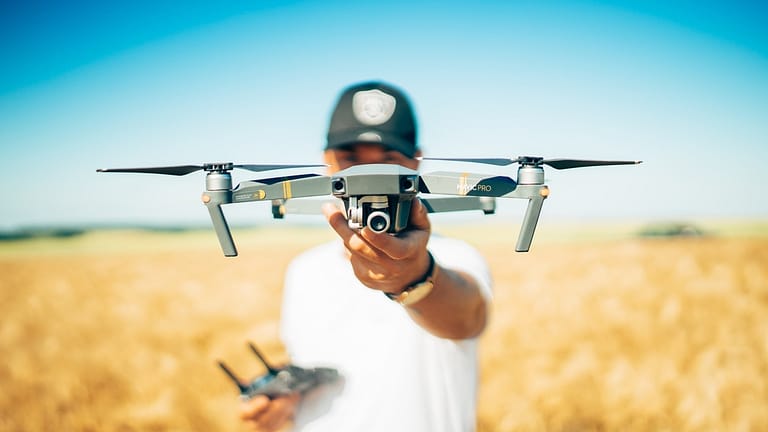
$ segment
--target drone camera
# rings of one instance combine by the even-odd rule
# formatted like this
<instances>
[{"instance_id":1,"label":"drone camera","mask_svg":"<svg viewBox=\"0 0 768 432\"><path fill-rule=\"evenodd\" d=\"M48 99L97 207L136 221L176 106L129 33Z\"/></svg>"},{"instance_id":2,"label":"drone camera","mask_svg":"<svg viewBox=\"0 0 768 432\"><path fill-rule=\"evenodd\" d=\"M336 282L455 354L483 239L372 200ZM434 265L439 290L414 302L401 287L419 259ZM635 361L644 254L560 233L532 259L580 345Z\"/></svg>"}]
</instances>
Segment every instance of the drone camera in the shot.
<instances>
[{"instance_id":1,"label":"drone camera","mask_svg":"<svg viewBox=\"0 0 768 432\"><path fill-rule=\"evenodd\" d=\"M337 179L333 179L332 184L331 183L333 194L338 195L342 195L346 193L346 187L344 179L340 178L335 178Z\"/></svg>"},{"instance_id":2,"label":"drone camera","mask_svg":"<svg viewBox=\"0 0 768 432\"><path fill-rule=\"evenodd\" d=\"M415 177L409 176L403 176L401 179L401 192L417 192L417 182Z\"/></svg>"},{"instance_id":3,"label":"drone camera","mask_svg":"<svg viewBox=\"0 0 768 432\"><path fill-rule=\"evenodd\" d=\"M351 196L345 203L347 207L347 217L349 227L353 229L361 229L366 226L373 231L377 233L388 232L396 232L403 229L404 220L400 212L406 207L411 208L400 203L392 203L390 197L386 195L374 195L370 196ZM397 197L393 197L392 200L397 199Z\"/></svg>"},{"instance_id":4,"label":"drone camera","mask_svg":"<svg viewBox=\"0 0 768 432\"><path fill-rule=\"evenodd\" d=\"M367 221L367 226L373 231L377 233L385 232L389 229L390 225L390 218L389 214L383 211L374 211L368 216Z\"/></svg>"}]
</instances>

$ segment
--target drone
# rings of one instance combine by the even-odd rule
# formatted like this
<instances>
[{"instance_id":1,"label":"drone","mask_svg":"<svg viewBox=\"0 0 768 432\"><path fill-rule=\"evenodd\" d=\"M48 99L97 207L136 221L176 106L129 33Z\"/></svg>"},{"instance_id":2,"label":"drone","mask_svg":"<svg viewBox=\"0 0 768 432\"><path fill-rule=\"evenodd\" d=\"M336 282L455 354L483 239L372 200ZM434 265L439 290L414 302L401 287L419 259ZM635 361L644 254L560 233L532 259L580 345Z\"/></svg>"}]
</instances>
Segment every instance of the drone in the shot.
<instances>
[{"instance_id":1,"label":"drone","mask_svg":"<svg viewBox=\"0 0 768 432\"><path fill-rule=\"evenodd\" d=\"M367 164L353 166L329 175L309 173L270 177L244 181L233 187L231 170L242 169L254 172L267 172L285 169L326 167L323 165L291 165L212 163L159 167L98 169L97 172L127 173L145 173L181 176L200 171L206 172L202 201L207 208L224 255L230 257L238 255L229 227L222 210L222 205L271 200L273 218L282 218L288 213L301 214L320 213L322 202L297 199L312 197L331 197L342 201L348 223L353 230L367 227L377 233L387 232L394 235L406 229L413 200L418 197L430 213L469 210L480 210L485 214L495 213L495 198L515 198L528 200L515 249L518 253L529 251L544 200L549 196L549 189L545 182L544 165L559 170L583 167L638 164L643 161L615 160L549 159L532 156L513 158L418 158L426 160L473 163L499 166L518 165L516 177L460 172L443 171L423 173L395 164Z\"/></svg>"},{"instance_id":2,"label":"drone","mask_svg":"<svg viewBox=\"0 0 768 432\"><path fill-rule=\"evenodd\" d=\"M318 386L335 382L339 377L338 370L331 368L320 367L309 369L302 368L292 364L279 368L272 366L259 351L253 343L248 343L250 349L267 369L267 373L248 382L241 379L222 361L218 362L219 366L238 388L241 399L248 400L258 395L263 395L271 399L283 396L287 396L298 393L304 393Z\"/></svg>"}]
</instances>

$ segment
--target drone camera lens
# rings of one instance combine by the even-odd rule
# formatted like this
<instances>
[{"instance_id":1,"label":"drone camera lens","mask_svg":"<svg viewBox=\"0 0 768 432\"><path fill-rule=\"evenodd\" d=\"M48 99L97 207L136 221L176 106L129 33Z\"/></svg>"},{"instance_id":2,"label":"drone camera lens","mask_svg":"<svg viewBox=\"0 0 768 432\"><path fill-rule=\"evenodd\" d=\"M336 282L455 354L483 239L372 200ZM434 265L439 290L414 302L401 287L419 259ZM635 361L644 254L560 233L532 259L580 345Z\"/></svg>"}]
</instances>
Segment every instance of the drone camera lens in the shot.
<instances>
[{"instance_id":1,"label":"drone camera lens","mask_svg":"<svg viewBox=\"0 0 768 432\"><path fill-rule=\"evenodd\" d=\"M404 191L409 192L414 190L414 182L412 178L408 177L403 177L401 180L401 190Z\"/></svg>"},{"instance_id":2,"label":"drone camera lens","mask_svg":"<svg viewBox=\"0 0 768 432\"><path fill-rule=\"evenodd\" d=\"M343 179L336 179L332 181L332 188L335 194L336 193L344 193L345 189L345 183Z\"/></svg>"},{"instance_id":3,"label":"drone camera lens","mask_svg":"<svg viewBox=\"0 0 768 432\"><path fill-rule=\"evenodd\" d=\"M377 233L381 233L387 231L390 225L390 219L389 215L385 212L381 211L377 211L370 214L368 218L367 224L369 228L373 231Z\"/></svg>"}]
</instances>

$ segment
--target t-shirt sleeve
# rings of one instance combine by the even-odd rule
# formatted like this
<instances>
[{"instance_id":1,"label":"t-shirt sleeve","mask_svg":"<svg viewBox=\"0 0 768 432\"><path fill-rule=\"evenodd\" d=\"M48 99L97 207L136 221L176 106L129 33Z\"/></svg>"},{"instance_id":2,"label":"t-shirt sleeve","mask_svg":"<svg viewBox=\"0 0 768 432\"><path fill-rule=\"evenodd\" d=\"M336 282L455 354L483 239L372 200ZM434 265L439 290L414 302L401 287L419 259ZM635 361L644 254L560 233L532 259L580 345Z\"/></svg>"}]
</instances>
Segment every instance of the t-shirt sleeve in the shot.
<instances>
[{"instance_id":1,"label":"t-shirt sleeve","mask_svg":"<svg viewBox=\"0 0 768 432\"><path fill-rule=\"evenodd\" d=\"M479 251L467 243L461 240L443 237L433 234L428 247L439 264L444 267L465 272L475 278L478 283L483 294L487 300L492 300L492 279L489 267L486 260Z\"/></svg>"}]
</instances>

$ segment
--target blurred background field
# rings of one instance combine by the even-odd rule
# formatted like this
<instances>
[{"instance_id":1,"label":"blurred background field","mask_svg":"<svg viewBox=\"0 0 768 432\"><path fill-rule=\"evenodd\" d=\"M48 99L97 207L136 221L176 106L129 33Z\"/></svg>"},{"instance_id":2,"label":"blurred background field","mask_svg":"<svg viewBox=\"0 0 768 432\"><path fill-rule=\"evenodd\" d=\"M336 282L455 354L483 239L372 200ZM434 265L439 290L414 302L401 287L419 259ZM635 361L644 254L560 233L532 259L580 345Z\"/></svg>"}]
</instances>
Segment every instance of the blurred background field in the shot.
<instances>
[{"instance_id":1,"label":"blurred background field","mask_svg":"<svg viewBox=\"0 0 768 432\"><path fill-rule=\"evenodd\" d=\"M194 175L172 178L96 173L97 168L233 162L238 163L319 163L329 116L338 91L354 82L380 78L402 87L412 96L419 119L419 142L427 157L530 157L644 160L637 166L547 173L555 198L547 201L542 220L530 254L513 253L518 227L492 222L440 223L440 231L466 239L488 256L496 283L493 317L482 341L479 431L767 431L768 415L768 202L753 191L768 182L768 8L764 1L502 1L446 2L252 1L204 2L139 0L125 2L7 2L0 15L0 158L9 169L3 186L14 193L4 203L0 223L0 431L238 431L236 391L214 364L221 357L246 376L264 372L245 346L251 339L276 361L287 360L277 336L282 275L290 258L306 247L332 238L326 227L269 222L268 228L240 228L269 219L269 213L244 204L226 211L242 256L224 259L198 199L202 178ZM509 169L422 163L424 171L463 169L508 177ZM128 225L155 228L99 230L78 227ZM253 180L257 173L238 172L234 180ZM683 218L651 225L643 221Z\"/></svg>"},{"instance_id":2,"label":"blurred background field","mask_svg":"<svg viewBox=\"0 0 768 432\"><path fill-rule=\"evenodd\" d=\"M768 253L768 222L697 222L704 236L637 236L648 228L638 224L607 225L543 224L529 254L512 252L517 227L492 224L474 227L447 224L437 229L475 244L489 259L496 285L493 317L481 343L481 380L478 427L480 431L691 431L714 430L751 431L768 430ZM167 232L134 230L98 231L56 238L44 237L0 242L0 358L0 431L192 431L239 430L237 392L214 363L222 358L243 375L254 376L264 372L245 346L251 340L276 362L287 360L277 333L282 273L290 258L307 247L332 238L326 227L272 227L234 230L242 254L233 260L222 257L212 231Z\"/></svg>"}]
</instances>

